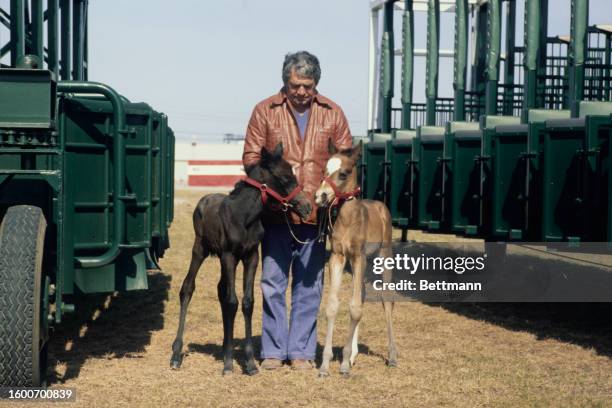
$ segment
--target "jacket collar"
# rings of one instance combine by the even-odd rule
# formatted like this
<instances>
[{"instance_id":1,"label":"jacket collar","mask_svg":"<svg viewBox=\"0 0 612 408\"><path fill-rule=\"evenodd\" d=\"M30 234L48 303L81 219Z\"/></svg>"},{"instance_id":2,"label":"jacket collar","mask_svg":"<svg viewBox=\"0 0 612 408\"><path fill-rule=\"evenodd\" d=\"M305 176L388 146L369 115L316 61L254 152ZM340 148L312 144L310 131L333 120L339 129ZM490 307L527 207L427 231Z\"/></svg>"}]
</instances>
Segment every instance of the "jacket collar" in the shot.
<instances>
[{"instance_id":1,"label":"jacket collar","mask_svg":"<svg viewBox=\"0 0 612 408\"><path fill-rule=\"evenodd\" d=\"M283 105L287 100L287 96L282 88L279 92L271 98L270 103L270 107L274 107ZM313 98L313 102L316 102L317 104L330 109L332 108L331 101L326 97L322 95L317 92Z\"/></svg>"}]
</instances>

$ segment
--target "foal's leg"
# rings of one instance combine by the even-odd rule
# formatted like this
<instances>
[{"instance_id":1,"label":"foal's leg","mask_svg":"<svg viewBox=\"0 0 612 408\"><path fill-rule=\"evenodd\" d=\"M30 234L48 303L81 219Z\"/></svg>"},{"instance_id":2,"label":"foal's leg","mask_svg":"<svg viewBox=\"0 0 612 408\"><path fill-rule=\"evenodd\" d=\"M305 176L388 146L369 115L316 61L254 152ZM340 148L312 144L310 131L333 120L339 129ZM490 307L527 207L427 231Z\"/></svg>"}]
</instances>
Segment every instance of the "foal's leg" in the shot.
<instances>
[{"instance_id":1,"label":"foal's leg","mask_svg":"<svg viewBox=\"0 0 612 408\"><path fill-rule=\"evenodd\" d=\"M393 367L397 367L397 351L392 320L392 315L394 304L394 302L385 299L383 302L383 306L384 310L388 336L388 345L389 357L387 363L388 366ZM392 269L385 269L383 272L383 282L387 283L392 281ZM392 257L392 252L389 250L384 256L388 257Z\"/></svg>"},{"instance_id":2,"label":"foal's leg","mask_svg":"<svg viewBox=\"0 0 612 408\"><path fill-rule=\"evenodd\" d=\"M356 326L355 331L352 340L352 348L350 357L349 362L350 360L350 365L353 366L357 355L358 353L358 334L360 325L360 321Z\"/></svg>"},{"instance_id":3,"label":"foal's leg","mask_svg":"<svg viewBox=\"0 0 612 408\"><path fill-rule=\"evenodd\" d=\"M365 264L365 257L361 251L352 255L351 260L351 267L353 271L353 287L349 310L350 310L350 323L349 334L343 352L342 363L340 369L341 374L349 375L351 366L351 357L353 354L353 344L356 343L357 329L362 316L362 288ZM356 356L357 350L354 351Z\"/></svg>"},{"instance_id":4,"label":"foal's leg","mask_svg":"<svg viewBox=\"0 0 612 408\"><path fill-rule=\"evenodd\" d=\"M195 280L199 269L203 261L208 255L208 250L202 244L201 237L196 236L192 251L192 257L188 273L183 282L180 292L180 314L179 325L177 335L172 347L173 353L171 359L170 364L173 369L178 369L181 365L183 357L182 353L184 328L188 306L195 288Z\"/></svg>"},{"instance_id":5,"label":"foal's leg","mask_svg":"<svg viewBox=\"0 0 612 408\"><path fill-rule=\"evenodd\" d=\"M332 253L329 260L330 268L330 285L329 298L327 302L326 312L327 320L327 329L322 363L320 369L319 376L323 377L329 375L329 364L333 355L332 344L334 322L338 311L339 303L338 295L339 291L344 267L346 259L342 254Z\"/></svg>"},{"instance_id":6,"label":"foal's leg","mask_svg":"<svg viewBox=\"0 0 612 408\"><path fill-rule=\"evenodd\" d=\"M242 309L245 321L245 352L247 360L246 373L252 375L259 373L255 363L252 336L252 319L254 300L254 280L259 260L259 254L256 246L254 251L242 260L244 267L243 290Z\"/></svg>"},{"instance_id":7,"label":"foal's leg","mask_svg":"<svg viewBox=\"0 0 612 408\"><path fill-rule=\"evenodd\" d=\"M235 290L235 282L236 260L232 253L226 252L221 255L221 278L218 285L218 295L222 311L224 334L223 348L224 362L223 375L233 372L233 334L234 322L238 306L238 301Z\"/></svg>"}]
</instances>

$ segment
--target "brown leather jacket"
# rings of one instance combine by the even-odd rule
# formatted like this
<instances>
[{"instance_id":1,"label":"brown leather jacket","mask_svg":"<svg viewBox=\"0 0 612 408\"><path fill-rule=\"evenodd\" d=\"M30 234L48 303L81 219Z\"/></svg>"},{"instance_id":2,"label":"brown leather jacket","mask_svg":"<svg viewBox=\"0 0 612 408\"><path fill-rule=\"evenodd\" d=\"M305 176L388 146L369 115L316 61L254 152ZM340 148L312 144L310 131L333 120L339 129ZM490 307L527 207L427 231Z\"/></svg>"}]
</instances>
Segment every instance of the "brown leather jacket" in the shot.
<instances>
[{"instance_id":1,"label":"brown leather jacket","mask_svg":"<svg viewBox=\"0 0 612 408\"><path fill-rule=\"evenodd\" d=\"M283 142L284 152L283 157L291 164L299 182L303 187L305 193L312 203L313 211L306 223L316 223L316 206L314 202L314 195L322 180L326 163L329 157L327 142L331 139L338 150L347 149L352 146L352 138L346 118L341 108L329 99L318 93L314 96L304 137L302 142L297 124L286 96L281 90L278 94L272 96L258 103L254 109L247 128L243 156L243 163L246 167L259 161L262 146L272 151L279 142ZM269 213L264 216L264 222L276 222L283 221L282 215L278 213ZM293 212L290 219L294 223L300 223L301 219Z\"/></svg>"}]
</instances>

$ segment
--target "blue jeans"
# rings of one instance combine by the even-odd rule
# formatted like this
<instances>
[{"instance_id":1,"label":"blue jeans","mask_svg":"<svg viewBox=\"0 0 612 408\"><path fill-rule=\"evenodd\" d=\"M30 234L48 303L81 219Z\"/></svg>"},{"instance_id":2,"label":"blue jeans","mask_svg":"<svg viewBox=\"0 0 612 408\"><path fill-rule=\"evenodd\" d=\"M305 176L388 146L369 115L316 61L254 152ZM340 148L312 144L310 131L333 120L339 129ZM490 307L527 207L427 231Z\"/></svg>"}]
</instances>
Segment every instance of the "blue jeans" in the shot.
<instances>
[{"instance_id":1,"label":"blue jeans","mask_svg":"<svg viewBox=\"0 0 612 408\"><path fill-rule=\"evenodd\" d=\"M261 358L288 359L292 360L299 359L314 360L317 342L316 322L322 294L325 248L323 242L313 242L317 235L317 227L310 225L291 225L295 235L302 241L310 241L306 244L299 244L292 237L286 224L265 225L265 234L262 244L263 266L261 285L263 296L262 341ZM290 268L292 273L291 302L290 321L287 325L286 295Z\"/></svg>"}]
</instances>

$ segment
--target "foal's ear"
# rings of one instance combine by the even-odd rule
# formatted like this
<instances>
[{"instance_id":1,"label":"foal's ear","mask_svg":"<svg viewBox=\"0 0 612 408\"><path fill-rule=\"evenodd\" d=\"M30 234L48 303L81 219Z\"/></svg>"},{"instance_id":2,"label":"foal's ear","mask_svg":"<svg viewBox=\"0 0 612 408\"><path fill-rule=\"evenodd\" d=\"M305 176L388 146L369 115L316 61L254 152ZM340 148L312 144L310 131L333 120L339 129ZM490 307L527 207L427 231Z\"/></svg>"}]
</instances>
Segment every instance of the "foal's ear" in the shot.
<instances>
[{"instance_id":1,"label":"foal's ear","mask_svg":"<svg viewBox=\"0 0 612 408\"><path fill-rule=\"evenodd\" d=\"M355 162L357 162L359 159L361 155L363 143L360 139L359 143L352 148L350 154L351 159Z\"/></svg>"},{"instance_id":2,"label":"foal's ear","mask_svg":"<svg viewBox=\"0 0 612 408\"><path fill-rule=\"evenodd\" d=\"M328 139L328 152L330 156L332 156L338 153L338 151L335 146L333 142L330 137L330 139Z\"/></svg>"},{"instance_id":3,"label":"foal's ear","mask_svg":"<svg viewBox=\"0 0 612 408\"><path fill-rule=\"evenodd\" d=\"M283 155L283 146L281 141L271 153L263 146L260 154L261 158L260 164L264 166L271 163L275 162L281 159Z\"/></svg>"},{"instance_id":4,"label":"foal's ear","mask_svg":"<svg viewBox=\"0 0 612 408\"><path fill-rule=\"evenodd\" d=\"M264 147L262 147L260 154L260 165L264 167L268 165L272 160L272 153L271 153Z\"/></svg>"},{"instance_id":5,"label":"foal's ear","mask_svg":"<svg viewBox=\"0 0 612 408\"><path fill-rule=\"evenodd\" d=\"M273 152L273 155L274 159L279 160L281 159L283 155L283 151L284 151L282 142L280 142L275 148Z\"/></svg>"}]
</instances>

